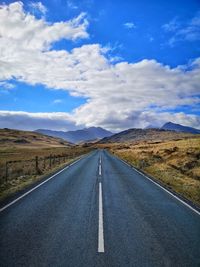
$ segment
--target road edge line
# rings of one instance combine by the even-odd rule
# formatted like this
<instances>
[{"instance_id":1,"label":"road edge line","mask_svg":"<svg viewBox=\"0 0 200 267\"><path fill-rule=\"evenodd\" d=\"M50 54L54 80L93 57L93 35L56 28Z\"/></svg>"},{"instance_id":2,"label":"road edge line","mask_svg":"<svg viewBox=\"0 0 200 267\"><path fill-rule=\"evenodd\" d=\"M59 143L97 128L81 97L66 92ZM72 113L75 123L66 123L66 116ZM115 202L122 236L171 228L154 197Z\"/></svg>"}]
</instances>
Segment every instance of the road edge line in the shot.
<instances>
[{"instance_id":1,"label":"road edge line","mask_svg":"<svg viewBox=\"0 0 200 267\"><path fill-rule=\"evenodd\" d=\"M12 201L1 208L0 209L0 213L2 212L17 202L21 199L28 195L29 194L34 191L41 186L46 183L50 180L52 179L59 174L70 167L71 166L75 164L79 161L85 157L83 155L82 157L68 165L56 173L45 180L23 194L17 198Z\"/></svg>"},{"instance_id":2,"label":"road edge line","mask_svg":"<svg viewBox=\"0 0 200 267\"><path fill-rule=\"evenodd\" d=\"M117 157L119 160L128 166L133 169L141 175L159 187L172 196L177 200L179 201L190 209L194 212L200 216L200 212L194 208L189 204L174 194L163 186L161 185L157 182L152 179L145 174L138 170L132 165L121 159Z\"/></svg>"}]
</instances>

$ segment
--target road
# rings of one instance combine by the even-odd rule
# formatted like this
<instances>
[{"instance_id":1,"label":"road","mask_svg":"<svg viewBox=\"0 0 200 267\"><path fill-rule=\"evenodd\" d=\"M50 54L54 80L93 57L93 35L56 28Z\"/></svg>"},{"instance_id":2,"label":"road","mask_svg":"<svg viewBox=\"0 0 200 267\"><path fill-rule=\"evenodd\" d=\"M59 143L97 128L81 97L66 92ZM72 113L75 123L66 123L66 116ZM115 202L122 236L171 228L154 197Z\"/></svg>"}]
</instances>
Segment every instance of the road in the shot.
<instances>
[{"instance_id":1,"label":"road","mask_svg":"<svg viewBox=\"0 0 200 267\"><path fill-rule=\"evenodd\" d=\"M146 266L170 266L191 267L200 266L200 215L180 201L136 171L106 151L96 150L37 187L29 191L14 202L5 207L1 207L0 218L0 266L38 266L92 267L109 266L107 267Z\"/></svg>"}]
</instances>

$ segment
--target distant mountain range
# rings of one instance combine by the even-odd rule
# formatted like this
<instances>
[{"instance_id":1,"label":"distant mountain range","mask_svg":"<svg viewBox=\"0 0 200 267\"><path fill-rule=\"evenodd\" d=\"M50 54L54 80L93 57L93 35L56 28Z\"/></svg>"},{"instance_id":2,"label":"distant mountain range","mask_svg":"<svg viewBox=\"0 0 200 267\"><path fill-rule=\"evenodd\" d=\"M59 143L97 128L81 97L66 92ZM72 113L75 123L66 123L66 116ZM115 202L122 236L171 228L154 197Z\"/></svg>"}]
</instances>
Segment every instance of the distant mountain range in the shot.
<instances>
[{"instance_id":1,"label":"distant mountain range","mask_svg":"<svg viewBox=\"0 0 200 267\"><path fill-rule=\"evenodd\" d=\"M36 130L36 132L50 136L61 138L69 142L74 143L79 143L84 142L93 141L104 138L104 137L108 137L112 135L113 135L113 133L104 129L100 127L88 127L90 128L85 128L80 130L72 131L56 131L44 129L40 129Z\"/></svg>"},{"instance_id":2,"label":"distant mountain range","mask_svg":"<svg viewBox=\"0 0 200 267\"><path fill-rule=\"evenodd\" d=\"M181 125L180 124L176 124L171 122L168 122L166 123L160 128L166 130L170 130L178 132L182 132L196 134L200 134L200 130L199 130L195 128L190 127Z\"/></svg>"},{"instance_id":3,"label":"distant mountain range","mask_svg":"<svg viewBox=\"0 0 200 267\"><path fill-rule=\"evenodd\" d=\"M113 133L100 127L92 127L74 131L56 131L44 129L39 129L35 131L37 132L46 135L64 139L65 140L72 143L79 144L77 143L96 141L100 139L99 143L114 142L124 142L128 141L147 140L170 140L183 137L187 134L200 134L200 130L194 128L181 125L170 122L166 122L161 128L157 128L152 126L150 126L144 129L139 129L135 128L126 130L116 134Z\"/></svg>"},{"instance_id":4,"label":"distant mountain range","mask_svg":"<svg viewBox=\"0 0 200 267\"><path fill-rule=\"evenodd\" d=\"M97 143L109 143L122 142L143 141L156 141L173 140L179 138L183 138L183 137L191 135L192 134L187 133L183 133L161 129L138 129L132 128L134 129L129 129L113 135L109 137L105 137Z\"/></svg>"},{"instance_id":5,"label":"distant mountain range","mask_svg":"<svg viewBox=\"0 0 200 267\"><path fill-rule=\"evenodd\" d=\"M139 129L135 128L126 130L113 135L109 137L106 137L99 141L99 143L105 143L124 142L134 141L145 140L150 140L154 141L159 140L157 141L168 140L173 140L178 138L182 138L190 136L194 134L200 134L200 130L194 128L181 125L170 122L164 124L161 128L156 128L152 126L154 128L148 127L144 129Z\"/></svg>"}]
</instances>

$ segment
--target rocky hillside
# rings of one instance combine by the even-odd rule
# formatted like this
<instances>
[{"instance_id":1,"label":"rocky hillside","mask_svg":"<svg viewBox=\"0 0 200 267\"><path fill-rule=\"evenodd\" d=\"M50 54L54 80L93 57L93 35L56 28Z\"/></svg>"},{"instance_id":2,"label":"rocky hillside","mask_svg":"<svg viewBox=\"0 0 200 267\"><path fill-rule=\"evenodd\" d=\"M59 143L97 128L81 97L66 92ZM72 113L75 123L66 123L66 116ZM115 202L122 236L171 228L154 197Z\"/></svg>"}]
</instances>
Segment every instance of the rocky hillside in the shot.
<instances>
[{"instance_id":1,"label":"rocky hillside","mask_svg":"<svg viewBox=\"0 0 200 267\"><path fill-rule=\"evenodd\" d=\"M177 132L173 131L169 131L162 129L137 129L133 128L135 129L129 129L113 135L109 137L104 138L98 142L101 143L109 143L122 142L126 142L137 141L146 140L150 141L150 140L154 141L173 140L187 138L195 136L193 134Z\"/></svg>"}]
</instances>

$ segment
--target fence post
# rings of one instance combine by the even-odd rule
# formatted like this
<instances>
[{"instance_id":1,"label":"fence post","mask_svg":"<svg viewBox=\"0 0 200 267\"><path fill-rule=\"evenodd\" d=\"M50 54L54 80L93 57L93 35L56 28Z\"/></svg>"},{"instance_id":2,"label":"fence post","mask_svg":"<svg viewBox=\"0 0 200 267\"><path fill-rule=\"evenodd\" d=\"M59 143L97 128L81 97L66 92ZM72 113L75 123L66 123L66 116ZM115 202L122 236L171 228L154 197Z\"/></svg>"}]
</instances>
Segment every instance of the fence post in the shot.
<instances>
[{"instance_id":1,"label":"fence post","mask_svg":"<svg viewBox=\"0 0 200 267\"><path fill-rule=\"evenodd\" d=\"M38 157L37 155L35 158L35 166L36 172L37 174L41 174L41 172L39 168L39 164Z\"/></svg>"},{"instance_id":2,"label":"fence post","mask_svg":"<svg viewBox=\"0 0 200 267\"><path fill-rule=\"evenodd\" d=\"M46 158L44 156L44 160L43 167L45 171L46 168Z\"/></svg>"},{"instance_id":3,"label":"fence post","mask_svg":"<svg viewBox=\"0 0 200 267\"><path fill-rule=\"evenodd\" d=\"M8 177L8 166L9 162L6 161L6 168L5 166L6 170L5 168L5 175L6 181L7 183Z\"/></svg>"},{"instance_id":4,"label":"fence post","mask_svg":"<svg viewBox=\"0 0 200 267\"><path fill-rule=\"evenodd\" d=\"M51 169L52 163L52 155L50 155L49 160L49 166Z\"/></svg>"},{"instance_id":5,"label":"fence post","mask_svg":"<svg viewBox=\"0 0 200 267\"><path fill-rule=\"evenodd\" d=\"M42 171L39 166L39 158L40 157L36 156L35 160L36 174L41 175L42 173Z\"/></svg>"},{"instance_id":6,"label":"fence post","mask_svg":"<svg viewBox=\"0 0 200 267\"><path fill-rule=\"evenodd\" d=\"M36 172L37 174L39 170L38 165L38 156L36 156L35 159L35 164Z\"/></svg>"}]
</instances>

